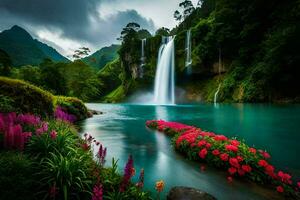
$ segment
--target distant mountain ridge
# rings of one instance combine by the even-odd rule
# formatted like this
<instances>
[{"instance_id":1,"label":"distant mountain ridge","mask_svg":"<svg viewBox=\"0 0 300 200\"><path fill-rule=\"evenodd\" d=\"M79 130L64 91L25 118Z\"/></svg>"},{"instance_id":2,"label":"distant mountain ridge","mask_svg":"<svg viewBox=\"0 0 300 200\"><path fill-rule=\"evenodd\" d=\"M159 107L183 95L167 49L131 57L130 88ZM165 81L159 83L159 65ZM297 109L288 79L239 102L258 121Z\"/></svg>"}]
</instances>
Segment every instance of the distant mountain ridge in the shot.
<instances>
[{"instance_id":1,"label":"distant mountain ridge","mask_svg":"<svg viewBox=\"0 0 300 200\"><path fill-rule=\"evenodd\" d=\"M106 47L104 47L92 54L82 59L83 62L99 70L100 69L101 69L108 63L118 58L118 51L120 47L120 45L113 44L113 45Z\"/></svg>"},{"instance_id":2,"label":"distant mountain ridge","mask_svg":"<svg viewBox=\"0 0 300 200\"><path fill-rule=\"evenodd\" d=\"M59 61L64 62L69 62L69 60L60 54L53 48L41 42L36 39L33 39L31 35L24 29L16 25L10 29L0 32L0 48L4 51L9 55L11 60L12 60L13 66L32 65L36 65L42 62L45 58L49 58L57 62Z\"/></svg>"}]
</instances>

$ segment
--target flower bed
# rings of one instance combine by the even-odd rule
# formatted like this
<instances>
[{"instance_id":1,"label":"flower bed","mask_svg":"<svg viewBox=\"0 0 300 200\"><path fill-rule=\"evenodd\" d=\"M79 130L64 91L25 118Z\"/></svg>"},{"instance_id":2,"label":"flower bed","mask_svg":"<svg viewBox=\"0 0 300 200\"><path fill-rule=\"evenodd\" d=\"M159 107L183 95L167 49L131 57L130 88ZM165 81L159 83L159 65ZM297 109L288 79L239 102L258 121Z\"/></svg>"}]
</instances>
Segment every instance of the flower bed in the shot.
<instances>
[{"instance_id":1,"label":"flower bed","mask_svg":"<svg viewBox=\"0 0 300 200\"><path fill-rule=\"evenodd\" d=\"M188 159L207 163L216 167L224 169L228 171L228 181L231 182L234 177L240 177L263 184L274 185L279 193L283 193L294 196L300 187L300 181L297 185L293 184L292 177L291 175L280 170L275 170L275 167L270 163L269 159L271 158L270 154L265 151L256 149L247 145L247 144L234 138L228 138L223 135L218 135L212 132L203 131L199 128L175 122L168 122L161 120L146 121L146 125L150 128L163 132L169 135L173 136L173 144L176 150L187 156Z\"/></svg>"}]
</instances>

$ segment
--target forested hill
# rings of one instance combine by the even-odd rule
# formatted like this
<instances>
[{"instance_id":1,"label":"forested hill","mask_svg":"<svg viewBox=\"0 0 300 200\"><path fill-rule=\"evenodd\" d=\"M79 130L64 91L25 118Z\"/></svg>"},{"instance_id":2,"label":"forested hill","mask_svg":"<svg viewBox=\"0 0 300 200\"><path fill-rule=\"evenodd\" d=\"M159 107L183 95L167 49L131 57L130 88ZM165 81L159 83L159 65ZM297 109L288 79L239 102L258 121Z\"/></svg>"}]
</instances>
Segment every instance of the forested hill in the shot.
<instances>
[{"instance_id":1,"label":"forested hill","mask_svg":"<svg viewBox=\"0 0 300 200\"><path fill-rule=\"evenodd\" d=\"M113 45L106 47L104 47L94 53L93 54L82 59L83 62L99 70L103 68L106 64L118 58L118 51L120 47L120 45L114 45L113 43Z\"/></svg>"},{"instance_id":2,"label":"forested hill","mask_svg":"<svg viewBox=\"0 0 300 200\"><path fill-rule=\"evenodd\" d=\"M27 31L20 27L15 25L10 29L4 31L0 33L0 49L6 52L9 56L12 61L13 66L30 65L35 65L41 63L45 58L49 58L54 61L58 61L69 62L69 60L60 54L53 48L37 40L32 38L32 37Z\"/></svg>"},{"instance_id":3,"label":"forested hill","mask_svg":"<svg viewBox=\"0 0 300 200\"><path fill-rule=\"evenodd\" d=\"M131 80L122 84L135 82L134 86L143 85L146 81L150 89L152 85L155 73L155 68L158 50L161 42L161 35L176 35L175 41L176 51L176 76L178 88L185 89L187 98L196 99L204 101L213 101L214 94L220 84L219 101L244 102L299 101L300 91L299 85L300 57L299 49L300 43L299 37L300 33L300 0L294 0L285 1L277 0L201 0L196 8L187 0L181 3L178 11L174 13L179 25L171 31L165 28L158 30L155 36L148 38L145 49L146 63L144 67L144 79L135 76L136 69L141 63L140 58L141 54L140 50L141 40L135 33L139 27L126 27L123 31L123 41L120 50L120 60L125 69L125 76ZM185 68L185 43L187 30L191 30L192 38L192 74L187 76Z\"/></svg>"}]
</instances>

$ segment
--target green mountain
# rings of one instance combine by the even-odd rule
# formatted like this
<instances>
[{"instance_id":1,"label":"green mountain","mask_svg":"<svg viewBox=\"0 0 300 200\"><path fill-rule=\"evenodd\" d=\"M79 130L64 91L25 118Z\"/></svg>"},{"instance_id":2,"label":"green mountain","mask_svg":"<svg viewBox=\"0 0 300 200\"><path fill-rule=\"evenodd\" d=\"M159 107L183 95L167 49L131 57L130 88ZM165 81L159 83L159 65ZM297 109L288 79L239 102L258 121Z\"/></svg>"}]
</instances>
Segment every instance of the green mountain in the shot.
<instances>
[{"instance_id":1,"label":"green mountain","mask_svg":"<svg viewBox=\"0 0 300 200\"><path fill-rule=\"evenodd\" d=\"M32 37L27 31L20 27L15 25L10 29L4 31L0 33L0 48L7 53L10 57L14 66L31 65L36 65L42 62L45 58L49 58L55 61L59 61L68 62L69 60L61 55L53 48L37 40L32 38Z\"/></svg>"},{"instance_id":2,"label":"green mountain","mask_svg":"<svg viewBox=\"0 0 300 200\"><path fill-rule=\"evenodd\" d=\"M113 45L115 44L111 45L112 46L102 48L91 55L86 57L82 59L83 62L97 69L101 69L108 63L118 58L118 53L117 53L120 47L120 45Z\"/></svg>"}]
</instances>

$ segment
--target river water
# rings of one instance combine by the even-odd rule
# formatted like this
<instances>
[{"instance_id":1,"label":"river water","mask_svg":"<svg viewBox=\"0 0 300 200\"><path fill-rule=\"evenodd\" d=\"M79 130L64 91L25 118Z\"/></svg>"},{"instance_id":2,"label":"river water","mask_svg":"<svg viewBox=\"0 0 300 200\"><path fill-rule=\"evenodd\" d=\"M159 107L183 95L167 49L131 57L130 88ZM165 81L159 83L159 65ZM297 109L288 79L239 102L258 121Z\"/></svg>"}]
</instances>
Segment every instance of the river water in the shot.
<instances>
[{"instance_id":1,"label":"river water","mask_svg":"<svg viewBox=\"0 0 300 200\"><path fill-rule=\"evenodd\" d=\"M176 186L189 186L201 189L213 195L219 199L231 200L238 199L278 199L278 194L272 189L262 187L252 183L236 180L230 185L226 179L226 173L215 169L212 167L207 167L203 173L200 169L200 164L188 161L182 156L174 151L172 147L170 138L161 133L146 128L145 125L146 120L155 119L162 119L172 121L176 121L199 127L203 129L228 136L235 136L246 141L246 143L260 149L266 149L272 156L272 163L277 167L288 172L300 179L300 163L299 159L300 145L300 105L294 105L244 104L222 104L216 105L210 104L188 105L164 106L144 105L122 104L86 104L91 109L98 110L105 113L101 115L97 115L82 122L81 125L82 133L88 132L108 148L107 165L110 165L111 159L114 157L119 159L120 173L127 162L128 155L133 155L135 168L137 172L136 179L141 168L145 168L145 188L155 193L154 185L157 180L164 180L165 184L164 195L168 192L171 187Z\"/></svg>"}]
</instances>

